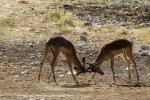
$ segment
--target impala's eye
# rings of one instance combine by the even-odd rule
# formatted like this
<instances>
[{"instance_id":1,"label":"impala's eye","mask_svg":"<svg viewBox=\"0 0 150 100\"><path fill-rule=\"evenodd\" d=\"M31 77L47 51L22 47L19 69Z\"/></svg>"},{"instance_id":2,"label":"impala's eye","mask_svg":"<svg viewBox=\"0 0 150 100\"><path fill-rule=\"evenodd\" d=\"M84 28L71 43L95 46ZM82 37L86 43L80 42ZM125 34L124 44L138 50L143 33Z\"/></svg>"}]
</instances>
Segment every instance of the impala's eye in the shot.
<instances>
[{"instance_id":1,"label":"impala's eye","mask_svg":"<svg viewBox=\"0 0 150 100\"><path fill-rule=\"evenodd\" d=\"M74 67L75 70L77 70L77 67Z\"/></svg>"}]
</instances>

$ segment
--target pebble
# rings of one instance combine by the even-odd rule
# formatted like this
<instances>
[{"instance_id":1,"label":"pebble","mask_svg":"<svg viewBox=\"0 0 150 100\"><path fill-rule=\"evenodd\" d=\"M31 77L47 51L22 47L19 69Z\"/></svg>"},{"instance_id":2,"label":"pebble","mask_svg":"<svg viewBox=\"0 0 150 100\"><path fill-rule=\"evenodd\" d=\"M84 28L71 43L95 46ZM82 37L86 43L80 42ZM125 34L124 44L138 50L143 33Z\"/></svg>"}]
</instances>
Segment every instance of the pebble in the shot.
<instances>
[{"instance_id":1,"label":"pebble","mask_svg":"<svg viewBox=\"0 0 150 100\"><path fill-rule=\"evenodd\" d=\"M69 71L65 74L70 75L71 75L71 72ZM74 72L73 70L73 74L76 74L75 70Z\"/></svg>"},{"instance_id":2,"label":"pebble","mask_svg":"<svg viewBox=\"0 0 150 100\"><path fill-rule=\"evenodd\" d=\"M41 97L40 100L45 100L45 98L43 97Z\"/></svg>"},{"instance_id":3,"label":"pebble","mask_svg":"<svg viewBox=\"0 0 150 100\"><path fill-rule=\"evenodd\" d=\"M81 32L80 35L83 36L87 36L87 32Z\"/></svg>"},{"instance_id":4,"label":"pebble","mask_svg":"<svg viewBox=\"0 0 150 100\"><path fill-rule=\"evenodd\" d=\"M21 73L22 75L27 74L30 72L27 70L23 70L25 71L21 71Z\"/></svg>"},{"instance_id":5,"label":"pebble","mask_svg":"<svg viewBox=\"0 0 150 100\"><path fill-rule=\"evenodd\" d=\"M66 76L63 74L58 75L61 77L62 77Z\"/></svg>"},{"instance_id":6,"label":"pebble","mask_svg":"<svg viewBox=\"0 0 150 100\"><path fill-rule=\"evenodd\" d=\"M0 55L2 55L3 54L0 50Z\"/></svg>"},{"instance_id":7,"label":"pebble","mask_svg":"<svg viewBox=\"0 0 150 100\"><path fill-rule=\"evenodd\" d=\"M30 40L24 40L23 42L26 47L33 47L34 45L34 41Z\"/></svg>"},{"instance_id":8,"label":"pebble","mask_svg":"<svg viewBox=\"0 0 150 100\"><path fill-rule=\"evenodd\" d=\"M84 26L92 26L92 21L86 21L85 23L84 21Z\"/></svg>"},{"instance_id":9,"label":"pebble","mask_svg":"<svg viewBox=\"0 0 150 100\"><path fill-rule=\"evenodd\" d=\"M148 45L141 45L140 48L142 50L149 50L150 48Z\"/></svg>"},{"instance_id":10,"label":"pebble","mask_svg":"<svg viewBox=\"0 0 150 100\"><path fill-rule=\"evenodd\" d=\"M138 54L141 56L149 56L149 52L147 51L143 51Z\"/></svg>"},{"instance_id":11,"label":"pebble","mask_svg":"<svg viewBox=\"0 0 150 100\"><path fill-rule=\"evenodd\" d=\"M36 66L40 64L42 62L38 61L35 61L31 62L31 65L36 65Z\"/></svg>"},{"instance_id":12,"label":"pebble","mask_svg":"<svg viewBox=\"0 0 150 100\"><path fill-rule=\"evenodd\" d=\"M85 36L81 35L80 36L80 41L82 41L86 42L87 40L87 38Z\"/></svg>"}]
</instances>

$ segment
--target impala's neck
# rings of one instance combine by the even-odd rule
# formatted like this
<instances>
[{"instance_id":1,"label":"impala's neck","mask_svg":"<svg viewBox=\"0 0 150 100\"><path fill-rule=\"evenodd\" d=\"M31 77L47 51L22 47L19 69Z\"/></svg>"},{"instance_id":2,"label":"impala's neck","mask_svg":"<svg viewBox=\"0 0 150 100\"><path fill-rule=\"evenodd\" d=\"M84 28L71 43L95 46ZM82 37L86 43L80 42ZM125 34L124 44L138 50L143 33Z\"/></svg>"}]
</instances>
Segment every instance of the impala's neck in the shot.
<instances>
[{"instance_id":1,"label":"impala's neck","mask_svg":"<svg viewBox=\"0 0 150 100\"><path fill-rule=\"evenodd\" d=\"M76 53L73 57L73 62L76 66L80 68L84 68L84 67L79 60L76 55Z\"/></svg>"},{"instance_id":2,"label":"impala's neck","mask_svg":"<svg viewBox=\"0 0 150 100\"><path fill-rule=\"evenodd\" d=\"M101 65L104 60L105 60L105 58L100 52L100 54L97 58L95 62L96 65Z\"/></svg>"}]
</instances>

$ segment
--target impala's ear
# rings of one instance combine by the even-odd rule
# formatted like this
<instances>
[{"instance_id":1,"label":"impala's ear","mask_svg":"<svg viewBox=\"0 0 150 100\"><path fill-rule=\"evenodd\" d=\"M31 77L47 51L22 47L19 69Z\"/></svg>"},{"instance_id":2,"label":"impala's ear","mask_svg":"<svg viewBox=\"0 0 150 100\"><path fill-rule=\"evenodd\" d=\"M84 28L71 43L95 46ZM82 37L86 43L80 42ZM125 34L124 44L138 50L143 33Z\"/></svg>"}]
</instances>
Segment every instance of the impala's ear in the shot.
<instances>
[{"instance_id":1,"label":"impala's ear","mask_svg":"<svg viewBox=\"0 0 150 100\"><path fill-rule=\"evenodd\" d=\"M85 66L85 57L83 57L82 60L83 65Z\"/></svg>"}]
</instances>

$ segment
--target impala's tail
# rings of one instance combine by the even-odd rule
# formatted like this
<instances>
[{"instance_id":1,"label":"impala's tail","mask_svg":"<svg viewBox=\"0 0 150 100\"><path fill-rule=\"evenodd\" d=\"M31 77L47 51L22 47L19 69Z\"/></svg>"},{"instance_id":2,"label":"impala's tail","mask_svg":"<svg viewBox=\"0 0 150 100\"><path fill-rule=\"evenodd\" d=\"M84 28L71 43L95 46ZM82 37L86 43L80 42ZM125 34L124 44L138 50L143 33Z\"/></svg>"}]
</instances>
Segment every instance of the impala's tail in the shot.
<instances>
[{"instance_id":1,"label":"impala's tail","mask_svg":"<svg viewBox=\"0 0 150 100\"><path fill-rule=\"evenodd\" d=\"M45 60L46 60L50 49L48 43L45 44L44 56L42 62L40 64L40 69L38 77L38 83L40 81L40 77L42 68L43 65Z\"/></svg>"}]
</instances>

